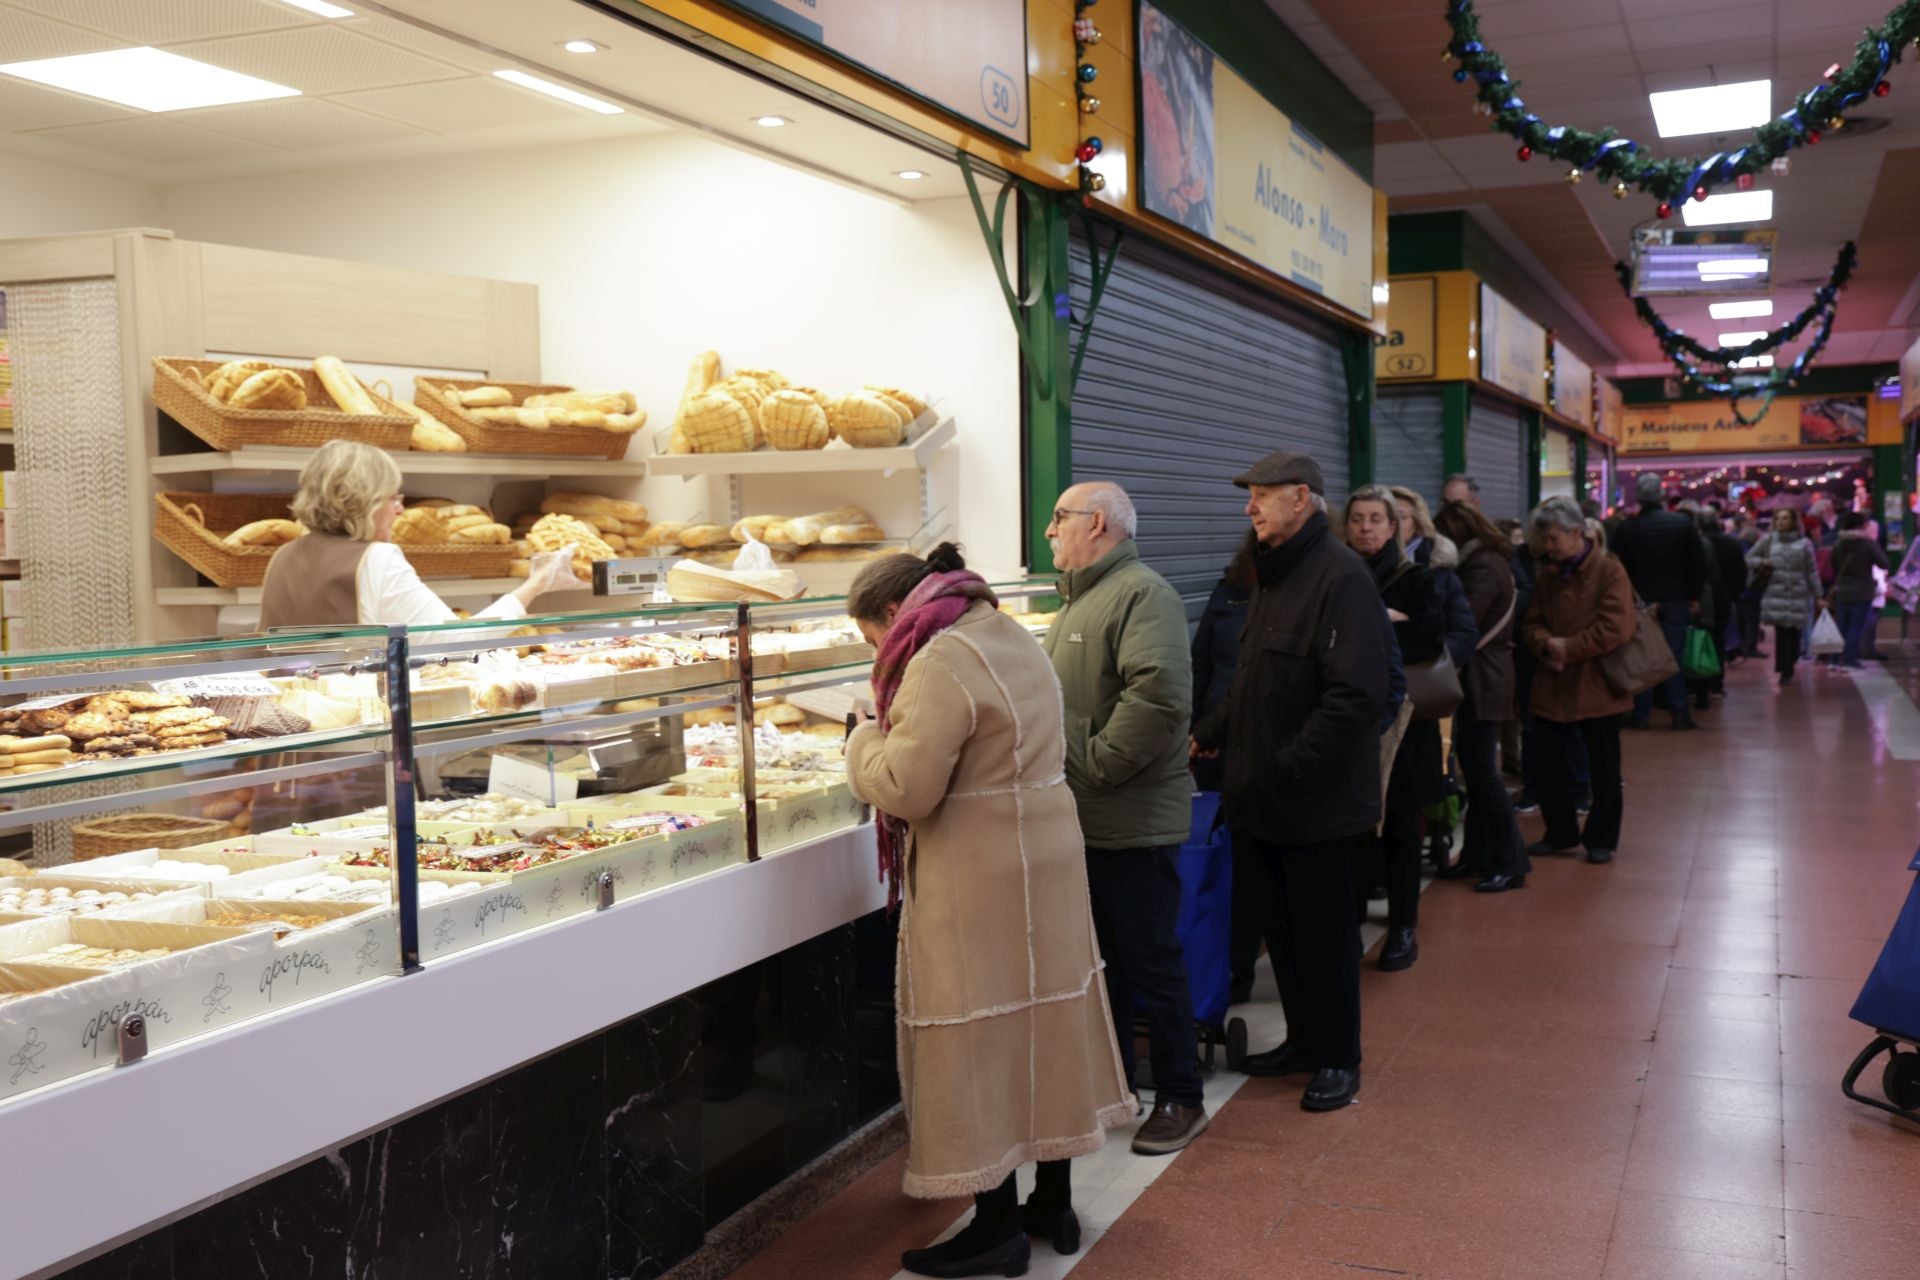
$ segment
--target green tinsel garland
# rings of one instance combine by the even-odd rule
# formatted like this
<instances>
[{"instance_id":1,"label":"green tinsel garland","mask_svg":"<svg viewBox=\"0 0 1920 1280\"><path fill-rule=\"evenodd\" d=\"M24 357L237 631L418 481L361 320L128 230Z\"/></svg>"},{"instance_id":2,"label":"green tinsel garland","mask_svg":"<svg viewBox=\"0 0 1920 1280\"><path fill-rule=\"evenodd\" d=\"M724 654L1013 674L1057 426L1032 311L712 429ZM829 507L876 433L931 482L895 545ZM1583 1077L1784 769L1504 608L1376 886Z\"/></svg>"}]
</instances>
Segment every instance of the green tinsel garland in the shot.
<instances>
[{"instance_id":1,"label":"green tinsel garland","mask_svg":"<svg viewBox=\"0 0 1920 1280\"><path fill-rule=\"evenodd\" d=\"M1793 148L1819 143L1822 131L1842 119L1841 113L1870 96L1885 96L1890 88L1885 78L1892 64L1901 61L1907 45L1920 39L1920 0L1906 0L1893 9L1883 25L1866 29L1852 62L1797 98L1793 107L1755 130L1749 145L1704 157L1662 159L1643 153L1640 144L1609 128L1593 133L1570 126L1549 125L1528 110L1517 92L1521 83L1509 78L1503 58L1483 44L1472 0L1448 0L1447 18L1453 34L1445 55L1460 62L1454 79L1478 83L1479 109L1492 113L1492 129L1508 133L1522 144L1519 154L1522 161L1537 153L1574 166L1575 175L1586 171L1616 185L1617 195L1635 187L1662 200L1661 217L1671 216L1673 201L1704 197L1717 186L1756 174Z\"/></svg>"}]
</instances>

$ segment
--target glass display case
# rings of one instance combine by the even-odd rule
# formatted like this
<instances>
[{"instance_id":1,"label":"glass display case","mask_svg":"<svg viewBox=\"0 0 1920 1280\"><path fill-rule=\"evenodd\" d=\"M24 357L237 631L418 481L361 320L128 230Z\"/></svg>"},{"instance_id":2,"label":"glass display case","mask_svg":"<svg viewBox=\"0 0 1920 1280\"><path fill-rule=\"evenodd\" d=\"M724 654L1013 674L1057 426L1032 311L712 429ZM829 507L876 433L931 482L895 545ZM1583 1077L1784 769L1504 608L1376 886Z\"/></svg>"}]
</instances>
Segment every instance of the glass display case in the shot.
<instances>
[{"instance_id":1,"label":"glass display case","mask_svg":"<svg viewBox=\"0 0 1920 1280\"><path fill-rule=\"evenodd\" d=\"M872 651L835 597L774 604L671 604L583 615L313 631L151 648L8 657L0 669L0 829L0 905L0 1106L35 1089L363 983L399 978L423 965L856 829L871 817L848 787L843 752L850 714L870 706ZM996 583L1004 609L1044 631L1052 582Z\"/></svg>"}]
</instances>

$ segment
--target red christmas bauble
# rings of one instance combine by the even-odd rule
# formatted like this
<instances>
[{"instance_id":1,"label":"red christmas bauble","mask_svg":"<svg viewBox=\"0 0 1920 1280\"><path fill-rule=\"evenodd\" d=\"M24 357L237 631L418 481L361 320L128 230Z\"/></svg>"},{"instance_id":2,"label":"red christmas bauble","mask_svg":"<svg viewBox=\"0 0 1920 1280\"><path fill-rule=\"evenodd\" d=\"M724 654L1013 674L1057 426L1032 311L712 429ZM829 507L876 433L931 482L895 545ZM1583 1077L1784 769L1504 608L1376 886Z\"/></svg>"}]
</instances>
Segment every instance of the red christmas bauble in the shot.
<instances>
[{"instance_id":1,"label":"red christmas bauble","mask_svg":"<svg viewBox=\"0 0 1920 1280\"><path fill-rule=\"evenodd\" d=\"M1709 190L1705 185L1700 185L1694 191L1693 196L1696 201L1704 201L1708 198Z\"/></svg>"},{"instance_id":2,"label":"red christmas bauble","mask_svg":"<svg viewBox=\"0 0 1920 1280\"><path fill-rule=\"evenodd\" d=\"M1531 159L1534 150L1529 146L1523 145L1517 149L1516 153L1518 160L1525 162Z\"/></svg>"},{"instance_id":3,"label":"red christmas bauble","mask_svg":"<svg viewBox=\"0 0 1920 1280\"><path fill-rule=\"evenodd\" d=\"M1818 145L1821 140L1821 134L1816 130L1809 130L1806 135L1806 142L1810 145Z\"/></svg>"},{"instance_id":4,"label":"red christmas bauble","mask_svg":"<svg viewBox=\"0 0 1920 1280\"><path fill-rule=\"evenodd\" d=\"M1096 149L1089 143L1083 142L1076 149L1075 154L1080 163L1085 164L1090 163L1097 155Z\"/></svg>"},{"instance_id":5,"label":"red christmas bauble","mask_svg":"<svg viewBox=\"0 0 1920 1280\"><path fill-rule=\"evenodd\" d=\"M1876 97L1885 97L1889 95L1891 91L1891 86L1889 82L1882 80L1874 86L1873 92Z\"/></svg>"},{"instance_id":6,"label":"red christmas bauble","mask_svg":"<svg viewBox=\"0 0 1920 1280\"><path fill-rule=\"evenodd\" d=\"M1673 209L1670 203L1663 201L1658 206L1656 211L1657 215L1660 219L1670 219L1673 213Z\"/></svg>"}]
</instances>

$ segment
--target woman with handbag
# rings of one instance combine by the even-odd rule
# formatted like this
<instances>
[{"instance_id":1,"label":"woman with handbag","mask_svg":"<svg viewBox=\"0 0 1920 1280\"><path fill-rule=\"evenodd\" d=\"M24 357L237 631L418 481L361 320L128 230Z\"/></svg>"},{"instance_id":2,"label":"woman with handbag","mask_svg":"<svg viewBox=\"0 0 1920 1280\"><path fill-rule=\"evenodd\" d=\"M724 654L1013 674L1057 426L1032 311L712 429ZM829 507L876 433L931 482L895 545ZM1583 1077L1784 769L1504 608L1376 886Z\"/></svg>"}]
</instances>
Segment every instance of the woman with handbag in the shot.
<instances>
[{"instance_id":1,"label":"woman with handbag","mask_svg":"<svg viewBox=\"0 0 1920 1280\"><path fill-rule=\"evenodd\" d=\"M1462 673L1465 699L1454 719L1454 735L1468 798L1461 867L1479 873L1476 891L1490 893L1522 888L1531 866L1495 756L1500 726L1512 710L1515 682L1515 638L1520 622L1507 538L1478 509L1460 501L1445 504L1435 521L1439 532L1460 547L1459 575L1479 631L1477 646Z\"/></svg>"},{"instance_id":2,"label":"woman with handbag","mask_svg":"<svg viewBox=\"0 0 1920 1280\"><path fill-rule=\"evenodd\" d=\"M1393 494L1385 486L1367 485L1353 492L1347 504L1343 522L1347 544L1368 563L1388 612L1405 666L1414 712L1390 769L1379 849L1385 866L1389 908L1387 938L1378 960L1380 970L1391 972L1409 968L1418 957L1416 933L1420 880L1420 821L1422 808L1445 798L1446 782L1438 720L1453 709L1437 710L1421 688L1439 674L1433 664L1444 663L1445 678L1454 680L1452 702L1459 703L1458 681L1446 649L1444 607L1429 570L1403 555ZM1367 909L1364 886L1357 893L1356 911L1363 920Z\"/></svg>"},{"instance_id":3,"label":"woman with handbag","mask_svg":"<svg viewBox=\"0 0 1920 1280\"><path fill-rule=\"evenodd\" d=\"M1792 509L1782 507L1773 513L1772 531L1758 542L1746 557L1752 581L1761 592L1760 620L1774 628L1774 665L1780 687L1792 682L1806 626L1821 595L1815 551L1802 531L1800 519Z\"/></svg>"},{"instance_id":4,"label":"woman with handbag","mask_svg":"<svg viewBox=\"0 0 1920 1280\"><path fill-rule=\"evenodd\" d=\"M1546 555L1521 637L1539 661L1530 695L1535 724L1535 783L1547 826L1545 838L1526 849L1529 855L1571 854L1584 844L1588 863L1610 863L1618 846L1623 813L1620 761L1620 719L1633 705L1632 692L1617 692L1603 669L1601 658L1628 645L1641 624L1626 569L1590 536L1585 515L1571 498L1553 497L1538 505L1529 520ZM1589 764L1591 807L1582 829L1575 805L1574 741L1585 745Z\"/></svg>"}]
</instances>

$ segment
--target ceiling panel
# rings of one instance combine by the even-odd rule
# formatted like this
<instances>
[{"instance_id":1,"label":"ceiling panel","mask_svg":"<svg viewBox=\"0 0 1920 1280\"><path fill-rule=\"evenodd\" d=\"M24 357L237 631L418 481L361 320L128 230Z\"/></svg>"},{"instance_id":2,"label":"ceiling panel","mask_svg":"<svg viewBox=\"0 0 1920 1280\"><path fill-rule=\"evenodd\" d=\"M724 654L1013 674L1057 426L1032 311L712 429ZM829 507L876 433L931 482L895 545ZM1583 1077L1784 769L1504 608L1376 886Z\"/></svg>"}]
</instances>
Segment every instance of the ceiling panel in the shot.
<instances>
[{"instance_id":1,"label":"ceiling panel","mask_svg":"<svg viewBox=\"0 0 1920 1280\"><path fill-rule=\"evenodd\" d=\"M137 117L140 113L96 100L0 76L0 120L8 130L20 131Z\"/></svg>"},{"instance_id":2,"label":"ceiling panel","mask_svg":"<svg viewBox=\"0 0 1920 1280\"><path fill-rule=\"evenodd\" d=\"M188 165L222 159L246 152L266 150L259 145L244 139L198 129L163 116L145 115L133 119L47 130L32 136L159 166Z\"/></svg>"},{"instance_id":3,"label":"ceiling panel","mask_svg":"<svg viewBox=\"0 0 1920 1280\"><path fill-rule=\"evenodd\" d=\"M331 94L460 77L471 74L462 68L328 25L175 46L174 52L301 90L308 94Z\"/></svg>"},{"instance_id":4,"label":"ceiling panel","mask_svg":"<svg viewBox=\"0 0 1920 1280\"><path fill-rule=\"evenodd\" d=\"M68 56L125 47L127 42L83 28L56 21L24 11L13 11L0 3L0 64Z\"/></svg>"},{"instance_id":5,"label":"ceiling panel","mask_svg":"<svg viewBox=\"0 0 1920 1280\"><path fill-rule=\"evenodd\" d=\"M12 4L117 37L133 44L157 45L309 24L316 20L314 15L271 0L8 0Z\"/></svg>"},{"instance_id":6,"label":"ceiling panel","mask_svg":"<svg viewBox=\"0 0 1920 1280\"><path fill-rule=\"evenodd\" d=\"M240 137L269 146L291 150L312 150L422 136L424 131L399 122L318 99L303 97L177 113L173 118L198 127Z\"/></svg>"},{"instance_id":7,"label":"ceiling panel","mask_svg":"<svg viewBox=\"0 0 1920 1280\"><path fill-rule=\"evenodd\" d=\"M442 133L511 126L550 120L588 117L590 113L516 88L498 80L489 78L383 89L338 95L340 103Z\"/></svg>"}]
</instances>

